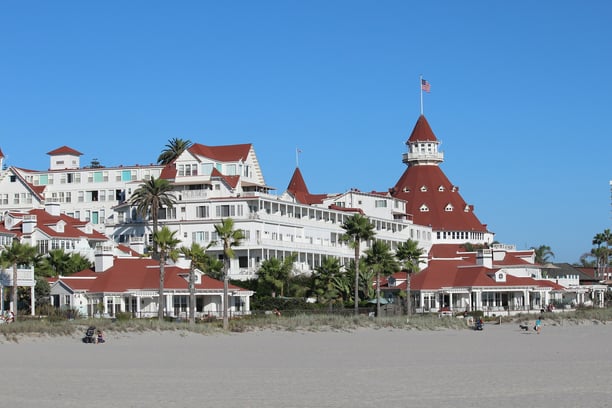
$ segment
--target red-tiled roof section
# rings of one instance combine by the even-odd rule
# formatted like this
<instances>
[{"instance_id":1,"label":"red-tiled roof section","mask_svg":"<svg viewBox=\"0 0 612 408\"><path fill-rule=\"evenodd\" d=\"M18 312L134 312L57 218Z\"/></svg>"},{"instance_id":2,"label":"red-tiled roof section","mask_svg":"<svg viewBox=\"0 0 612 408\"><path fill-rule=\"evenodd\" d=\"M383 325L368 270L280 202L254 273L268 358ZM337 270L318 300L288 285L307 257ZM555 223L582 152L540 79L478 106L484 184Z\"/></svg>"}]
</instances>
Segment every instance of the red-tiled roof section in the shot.
<instances>
[{"instance_id":1,"label":"red-tiled roof section","mask_svg":"<svg viewBox=\"0 0 612 408\"><path fill-rule=\"evenodd\" d=\"M219 146L208 146L195 143L188 149L192 154L217 160L221 162L229 162L241 160L243 161L247 158L252 147L252 144L242 144Z\"/></svg>"},{"instance_id":2,"label":"red-tiled roof section","mask_svg":"<svg viewBox=\"0 0 612 408\"><path fill-rule=\"evenodd\" d=\"M433 165L408 166L393 189L393 196L406 201L407 213L412 215L414 223L421 225L430 225L435 230L460 231L470 231L487 232L486 226L479 221L473 211L473 207L465 202L459 193L459 189L452 185L439 166ZM427 207L427 211L420 211L423 204ZM447 211L448 204L452 205L452 210Z\"/></svg>"},{"instance_id":3,"label":"red-tiled roof section","mask_svg":"<svg viewBox=\"0 0 612 408\"><path fill-rule=\"evenodd\" d=\"M54 216L42 209L34 209L29 211L29 214L37 216L37 228L42 232L51 237L59 237L72 238L87 237L87 239L92 240L105 241L110 239L103 234L93 229L91 233L87 233L78 227L83 227L88 223L71 217L70 217L65 214ZM56 225L62 220L65 224L63 231L61 233L51 227Z\"/></svg>"},{"instance_id":4,"label":"red-tiled roof section","mask_svg":"<svg viewBox=\"0 0 612 408\"><path fill-rule=\"evenodd\" d=\"M322 203L327 196L326 194L310 194L307 187L300 170L296 168L291 179L287 188L287 191L294 196L297 201L303 204L318 204Z\"/></svg>"},{"instance_id":5,"label":"red-tiled roof section","mask_svg":"<svg viewBox=\"0 0 612 408\"><path fill-rule=\"evenodd\" d=\"M80 156L82 155L82 153L77 151L76 150L64 145L64 146L61 147L51 151L46 154L53 156L58 155L64 155L66 154Z\"/></svg>"},{"instance_id":6,"label":"red-tiled roof section","mask_svg":"<svg viewBox=\"0 0 612 408\"><path fill-rule=\"evenodd\" d=\"M413 130L407 142L428 141L438 141L432 130L428 122L425 117L426 116L421 115L417 121Z\"/></svg>"},{"instance_id":7,"label":"red-tiled roof section","mask_svg":"<svg viewBox=\"0 0 612 408\"><path fill-rule=\"evenodd\" d=\"M94 272L88 269L60 279L73 289L84 289L94 293L120 293L130 290L144 290L159 291L159 262L148 258L115 258L113 266L104 272ZM188 282L183 276L188 274L190 270L167 264L164 269L165 273L164 287L168 290L188 290ZM196 289L219 291L223 291L223 283L203 274L200 284L196 284ZM245 290L237 286L230 284L229 290ZM96 280L81 279L94 276Z\"/></svg>"},{"instance_id":8,"label":"red-tiled roof section","mask_svg":"<svg viewBox=\"0 0 612 408\"><path fill-rule=\"evenodd\" d=\"M240 179L240 176L235 175L231 176L228 176L224 175L215 168L214 167L211 173L211 177L217 177L221 178L232 188L236 188Z\"/></svg>"},{"instance_id":9,"label":"red-tiled roof section","mask_svg":"<svg viewBox=\"0 0 612 408\"><path fill-rule=\"evenodd\" d=\"M176 178L177 172L176 166L174 162L165 166L162 170L160 174L160 178L168 180L173 180Z\"/></svg>"}]
</instances>

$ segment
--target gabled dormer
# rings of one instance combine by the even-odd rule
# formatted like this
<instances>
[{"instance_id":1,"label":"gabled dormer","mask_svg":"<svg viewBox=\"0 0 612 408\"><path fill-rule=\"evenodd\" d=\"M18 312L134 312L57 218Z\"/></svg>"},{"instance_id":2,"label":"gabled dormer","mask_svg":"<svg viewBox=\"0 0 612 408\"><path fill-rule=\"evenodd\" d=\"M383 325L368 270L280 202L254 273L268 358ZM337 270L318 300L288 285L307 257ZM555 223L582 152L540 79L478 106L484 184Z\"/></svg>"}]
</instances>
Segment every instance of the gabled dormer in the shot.
<instances>
[{"instance_id":1,"label":"gabled dormer","mask_svg":"<svg viewBox=\"0 0 612 408\"><path fill-rule=\"evenodd\" d=\"M64 220L60 220L54 225L50 227L56 232L60 233L64 233L66 223Z\"/></svg>"},{"instance_id":2,"label":"gabled dormer","mask_svg":"<svg viewBox=\"0 0 612 408\"><path fill-rule=\"evenodd\" d=\"M63 146L59 148L51 151L47 153L50 157L50 170L74 169L78 169L80 166L80 159L81 153L67 146Z\"/></svg>"}]
</instances>

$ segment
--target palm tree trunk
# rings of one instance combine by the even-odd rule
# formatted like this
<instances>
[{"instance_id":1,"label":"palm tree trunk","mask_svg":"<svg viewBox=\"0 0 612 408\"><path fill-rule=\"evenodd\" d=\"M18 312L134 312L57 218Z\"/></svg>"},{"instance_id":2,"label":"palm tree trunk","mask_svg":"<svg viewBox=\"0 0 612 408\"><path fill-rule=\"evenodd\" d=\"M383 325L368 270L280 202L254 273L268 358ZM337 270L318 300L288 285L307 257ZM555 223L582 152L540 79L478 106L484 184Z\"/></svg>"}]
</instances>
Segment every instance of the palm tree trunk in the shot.
<instances>
[{"instance_id":1,"label":"palm tree trunk","mask_svg":"<svg viewBox=\"0 0 612 408\"><path fill-rule=\"evenodd\" d=\"M376 276L376 298L377 296L376 305L377 309L376 316L378 319L380 316L380 273L377 269Z\"/></svg>"},{"instance_id":2,"label":"palm tree trunk","mask_svg":"<svg viewBox=\"0 0 612 408\"><path fill-rule=\"evenodd\" d=\"M355 276L354 299L354 313L356 316L359 314L358 295L359 287L358 289L359 281L359 260L360 248L359 241L355 241Z\"/></svg>"},{"instance_id":3,"label":"palm tree trunk","mask_svg":"<svg viewBox=\"0 0 612 408\"><path fill-rule=\"evenodd\" d=\"M162 322L164 317L165 304L164 287L165 269L164 264L165 262L160 261L160 269L159 290L158 313L158 318L159 322Z\"/></svg>"},{"instance_id":4,"label":"palm tree trunk","mask_svg":"<svg viewBox=\"0 0 612 408\"><path fill-rule=\"evenodd\" d=\"M228 286L229 286L227 273L225 273L223 281L224 284L223 289L223 326L224 330L228 330L229 326L228 309Z\"/></svg>"},{"instance_id":5,"label":"palm tree trunk","mask_svg":"<svg viewBox=\"0 0 612 408\"><path fill-rule=\"evenodd\" d=\"M17 319L18 311L18 271L17 263L13 263L13 278L12 295L12 299L11 312L12 310L14 316L13 317L14 321Z\"/></svg>"},{"instance_id":6,"label":"palm tree trunk","mask_svg":"<svg viewBox=\"0 0 612 408\"><path fill-rule=\"evenodd\" d=\"M190 295L189 316L189 320L191 326L195 325L195 311L196 307L195 290L195 272L193 268L191 268L189 278L189 291Z\"/></svg>"},{"instance_id":7,"label":"palm tree trunk","mask_svg":"<svg viewBox=\"0 0 612 408\"><path fill-rule=\"evenodd\" d=\"M412 314L411 301L411 290L410 285L411 287L411 280L410 273L411 272L407 271L407 275L406 282L407 286L406 291L406 298L407 316L409 316Z\"/></svg>"},{"instance_id":8,"label":"palm tree trunk","mask_svg":"<svg viewBox=\"0 0 612 408\"><path fill-rule=\"evenodd\" d=\"M226 255L224 255L225 259L224 260L223 293L223 326L224 330L228 330L229 328L228 303L229 271L229 259ZM228 253L227 250L224 250L224 254Z\"/></svg>"}]
</instances>

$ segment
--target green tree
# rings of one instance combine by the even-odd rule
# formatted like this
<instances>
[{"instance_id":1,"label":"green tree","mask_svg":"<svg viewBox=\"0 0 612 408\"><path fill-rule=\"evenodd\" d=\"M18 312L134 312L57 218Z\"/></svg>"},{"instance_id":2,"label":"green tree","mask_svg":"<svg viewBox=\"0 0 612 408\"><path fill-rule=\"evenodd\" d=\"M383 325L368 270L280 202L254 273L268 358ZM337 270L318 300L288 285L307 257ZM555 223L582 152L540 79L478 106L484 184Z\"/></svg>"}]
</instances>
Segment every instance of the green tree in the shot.
<instances>
[{"instance_id":1,"label":"green tree","mask_svg":"<svg viewBox=\"0 0 612 408\"><path fill-rule=\"evenodd\" d=\"M380 316L380 277L381 273L388 275L392 274L398 270L399 270L399 264L396 259L388 244L380 240L375 240L370 248L365 251L365 264L372 270L373 270L376 276L376 299L377 317Z\"/></svg>"},{"instance_id":2,"label":"green tree","mask_svg":"<svg viewBox=\"0 0 612 408\"><path fill-rule=\"evenodd\" d=\"M146 219L148 214L150 214L153 226L153 235L157 234L158 228L159 210L165 206L169 209L173 208L176 200L172 193L172 187L168 180L152 177L135 190L130 200L130 204L136 206L137 213ZM157 256L157 244L153 240L153 253Z\"/></svg>"},{"instance_id":3,"label":"green tree","mask_svg":"<svg viewBox=\"0 0 612 408\"><path fill-rule=\"evenodd\" d=\"M166 225L156 232L153 239L157 246L159 259L159 290L158 313L158 320L161 322L164 316L165 304L164 283L165 279L165 265L168 259L175 261L178 259L178 252L176 248L180 244L180 240L175 237L177 231L171 231Z\"/></svg>"},{"instance_id":4,"label":"green tree","mask_svg":"<svg viewBox=\"0 0 612 408\"><path fill-rule=\"evenodd\" d=\"M341 298L341 289L336 284L337 279L341 274L341 267L339 259L334 257L326 257L322 259L321 264L315 268L315 270L312 282L312 288L313 292L316 297L318 302L322 304L332 305L337 299Z\"/></svg>"},{"instance_id":5,"label":"green tree","mask_svg":"<svg viewBox=\"0 0 612 408\"><path fill-rule=\"evenodd\" d=\"M597 273L598 277L606 276L609 263L610 250L610 246L612 243L612 233L610 229L606 229L601 233L599 233L594 236L592 243L593 245L597 245Z\"/></svg>"},{"instance_id":6,"label":"green tree","mask_svg":"<svg viewBox=\"0 0 612 408\"><path fill-rule=\"evenodd\" d=\"M222 219L221 225L216 223L214 227L223 248L223 262L224 260L223 275L223 326L224 330L229 330L228 302L228 294L229 278L230 260L235 256L233 248L240 245L244 238L244 234L242 230L236 230L233 219L230 218Z\"/></svg>"},{"instance_id":7,"label":"green tree","mask_svg":"<svg viewBox=\"0 0 612 408\"><path fill-rule=\"evenodd\" d=\"M174 138L169 140L164 149L159 156L157 160L158 164L164 165L168 164L172 162L182 154L187 149L192 146L192 141L178 138Z\"/></svg>"},{"instance_id":8,"label":"green tree","mask_svg":"<svg viewBox=\"0 0 612 408\"><path fill-rule=\"evenodd\" d=\"M411 274L420 272L419 261L424 254L424 250L418 246L418 242L409 238L408 240L398 245L395 254L396 258L401 262L402 266L407 272L406 285L407 285L406 292L406 305L407 315L412 314L411 295Z\"/></svg>"},{"instance_id":9,"label":"green tree","mask_svg":"<svg viewBox=\"0 0 612 408\"><path fill-rule=\"evenodd\" d=\"M274 257L263 261L257 273L258 286L264 294L268 294L275 298L279 294L282 298L285 294L285 288L287 287L289 279L293 270L293 264L297 258L297 254L291 254L282 261Z\"/></svg>"},{"instance_id":10,"label":"green tree","mask_svg":"<svg viewBox=\"0 0 612 408\"><path fill-rule=\"evenodd\" d=\"M64 274L68 269L70 261L70 255L66 254L63 249L55 249L48 252L47 256L43 257L42 261L43 265L47 263L52 272L51 276L56 277Z\"/></svg>"},{"instance_id":11,"label":"green tree","mask_svg":"<svg viewBox=\"0 0 612 408\"><path fill-rule=\"evenodd\" d=\"M347 241L354 249L355 280L354 289L354 310L356 316L358 314L359 288L359 270L361 247L361 242L373 239L375 235L374 227L371 223L368 218L360 214L355 214L352 216L347 218L341 226L345 231L343 236L343 240Z\"/></svg>"},{"instance_id":12,"label":"green tree","mask_svg":"<svg viewBox=\"0 0 612 408\"><path fill-rule=\"evenodd\" d=\"M189 294L190 298L189 307L189 317L190 325L195 325L195 311L196 307L195 288L195 270L198 266L203 264L206 256L205 250L209 247L202 247L199 243L193 242L190 248L185 246L181 247L180 252L185 255L186 258L190 260L189 287Z\"/></svg>"},{"instance_id":13,"label":"green tree","mask_svg":"<svg viewBox=\"0 0 612 408\"><path fill-rule=\"evenodd\" d=\"M530 249L534 250L535 254L535 263L542 265L544 265L551 262L551 258L555 256L550 247L546 245L541 245L538 247L531 247Z\"/></svg>"},{"instance_id":14,"label":"green tree","mask_svg":"<svg viewBox=\"0 0 612 408\"><path fill-rule=\"evenodd\" d=\"M15 315L15 319L17 318L18 310L18 265L31 265L35 260L37 253L37 249L29 244L21 243L15 238L10 246L5 248L0 254L0 263L4 266L11 266L13 272L12 281L11 302L12 300L11 310L13 310Z\"/></svg>"}]
</instances>

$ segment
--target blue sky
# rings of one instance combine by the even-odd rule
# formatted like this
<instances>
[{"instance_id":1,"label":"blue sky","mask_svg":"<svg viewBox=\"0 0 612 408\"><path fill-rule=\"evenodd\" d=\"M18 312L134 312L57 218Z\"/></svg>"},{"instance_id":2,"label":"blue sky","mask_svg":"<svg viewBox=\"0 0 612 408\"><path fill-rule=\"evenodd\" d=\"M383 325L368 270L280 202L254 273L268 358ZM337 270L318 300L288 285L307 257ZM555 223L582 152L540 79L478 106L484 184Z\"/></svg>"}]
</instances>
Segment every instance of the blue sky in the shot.
<instances>
[{"instance_id":1,"label":"blue sky","mask_svg":"<svg viewBox=\"0 0 612 408\"><path fill-rule=\"evenodd\" d=\"M312 193L342 192L352 188L382 191L393 186L406 168L401 159L405 143L419 115L419 74L431 83L431 93L424 96L424 112L445 153L444 171L500 241L523 248L549 244L558 262L574 262L591 248L592 237L610 226L610 170L612 94L612 3L603 1L527 1L499 2L487 1L256 1L97 1L13 1L0 3L0 144L8 165L44 170L49 166L47 152L65 144L83 153L83 165L96 158L105 166L153 163L169 139L177 137L208 145L253 143L268 184L284 191L296 166L296 148L300 148L299 166Z\"/></svg>"}]
</instances>

